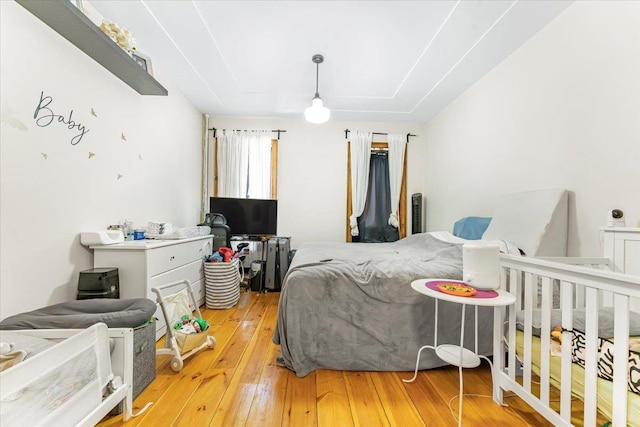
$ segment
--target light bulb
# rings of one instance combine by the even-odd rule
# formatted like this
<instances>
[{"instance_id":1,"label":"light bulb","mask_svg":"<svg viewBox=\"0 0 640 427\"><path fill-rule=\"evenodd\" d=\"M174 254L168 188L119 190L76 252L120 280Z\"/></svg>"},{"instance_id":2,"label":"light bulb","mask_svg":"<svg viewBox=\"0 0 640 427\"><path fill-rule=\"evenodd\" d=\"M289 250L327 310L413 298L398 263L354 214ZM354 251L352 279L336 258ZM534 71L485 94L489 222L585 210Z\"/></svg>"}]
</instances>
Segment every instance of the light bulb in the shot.
<instances>
[{"instance_id":1,"label":"light bulb","mask_svg":"<svg viewBox=\"0 0 640 427\"><path fill-rule=\"evenodd\" d=\"M323 101L319 96L315 96L312 101L312 105L305 110L305 116L306 120L312 123L319 124L324 123L329 120L330 116L330 110L323 106Z\"/></svg>"}]
</instances>

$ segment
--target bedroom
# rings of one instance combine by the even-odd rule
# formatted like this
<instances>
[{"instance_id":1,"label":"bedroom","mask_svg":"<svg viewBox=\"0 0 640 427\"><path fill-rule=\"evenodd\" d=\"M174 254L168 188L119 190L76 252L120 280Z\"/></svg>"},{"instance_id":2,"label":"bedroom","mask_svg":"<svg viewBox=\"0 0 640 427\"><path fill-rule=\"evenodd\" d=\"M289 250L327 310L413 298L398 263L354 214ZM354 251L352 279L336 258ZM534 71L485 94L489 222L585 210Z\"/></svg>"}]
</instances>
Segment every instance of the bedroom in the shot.
<instances>
[{"instance_id":1,"label":"bedroom","mask_svg":"<svg viewBox=\"0 0 640 427\"><path fill-rule=\"evenodd\" d=\"M410 144L408 193L422 192L427 200L426 221L428 230L451 230L454 220L467 215L489 215L499 193L538 188L561 187L571 189L569 255L601 256L597 228L605 223L608 208L624 209L629 227L640 221L640 77L638 21L640 14L637 2L578 2L572 4L554 20L427 123L396 123L371 121L333 122L314 127L299 119L211 118L216 128L287 128L280 142L279 195L281 202L279 232L293 236L293 246L316 240L342 241L344 234L344 211L333 208L345 204L345 128L417 134ZM2 1L1 91L3 112L1 133L1 250L0 317L74 298L78 272L92 266L92 253L79 244L79 231L100 228L129 216L141 224L149 220L169 218L173 223L187 225L199 222L201 151L201 113L163 77L163 69L156 64L155 73L171 94L165 98L141 97L15 3ZM90 130L75 147L69 141L78 133L57 125L37 129L31 118L42 92L53 99L51 106L57 115L74 111L74 118ZM29 130L22 132L9 124L12 118L23 122ZM308 166L299 159L322 158ZM320 89L329 82L321 79Z\"/></svg>"}]
</instances>

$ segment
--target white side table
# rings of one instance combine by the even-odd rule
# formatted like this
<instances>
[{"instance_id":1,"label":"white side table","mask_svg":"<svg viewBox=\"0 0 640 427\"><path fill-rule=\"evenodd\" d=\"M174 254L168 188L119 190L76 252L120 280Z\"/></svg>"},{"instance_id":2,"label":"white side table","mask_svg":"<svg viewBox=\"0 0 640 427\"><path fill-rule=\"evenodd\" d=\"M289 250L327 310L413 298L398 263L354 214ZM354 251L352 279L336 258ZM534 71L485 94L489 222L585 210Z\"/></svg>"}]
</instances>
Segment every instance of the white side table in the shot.
<instances>
[{"instance_id":1,"label":"white side table","mask_svg":"<svg viewBox=\"0 0 640 427\"><path fill-rule=\"evenodd\" d=\"M459 368L459 398L458 425L462 426L462 409L463 385L462 368L474 368L480 365L480 357L490 362L488 358L477 354L478 338L477 332L478 326L476 317L475 352L464 347L464 330L466 305L479 306L504 307L515 303L515 298L512 294L499 289L492 291L477 291L476 295L469 297L458 296L447 294L436 289L432 289L437 282L464 283L459 281L446 279L420 279L412 282L411 286L416 292L435 298L435 305L434 344L422 346L418 351L413 379L403 380L408 383L414 381L417 377L420 355L424 349L433 349L438 357L444 361ZM439 346L437 341L438 333L438 304L439 300L462 304L460 340L460 345L443 344ZM491 365L492 375L493 379L493 366Z\"/></svg>"}]
</instances>

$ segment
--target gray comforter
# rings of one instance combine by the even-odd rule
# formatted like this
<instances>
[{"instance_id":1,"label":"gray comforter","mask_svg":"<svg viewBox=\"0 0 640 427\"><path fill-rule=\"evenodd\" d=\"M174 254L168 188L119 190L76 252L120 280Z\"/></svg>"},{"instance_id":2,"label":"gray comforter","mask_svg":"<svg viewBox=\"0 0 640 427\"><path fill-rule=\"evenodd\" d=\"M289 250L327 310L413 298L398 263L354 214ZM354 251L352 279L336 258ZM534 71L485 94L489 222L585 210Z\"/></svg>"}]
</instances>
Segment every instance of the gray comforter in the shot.
<instances>
[{"instance_id":1,"label":"gray comforter","mask_svg":"<svg viewBox=\"0 0 640 427\"><path fill-rule=\"evenodd\" d=\"M317 369L388 371L412 371L415 367L417 352L421 346L434 344L434 300L413 290L409 285L413 280L424 278L438 278L461 279L462 273L461 245L444 242L425 233L413 235L394 243L357 244L353 243L307 243L299 246L283 285L279 305L279 311L273 342L281 345L281 356L277 362L294 371L300 378ZM462 305L439 301L438 344L459 344ZM489 355L492 347L492 310L483 307L479 312L479 354ZM473 350L475 345L473 306L467 306L464 346ZM445 365L431 350L424 350L421 357L420 370Z\"/></svg>"}]
</instances>

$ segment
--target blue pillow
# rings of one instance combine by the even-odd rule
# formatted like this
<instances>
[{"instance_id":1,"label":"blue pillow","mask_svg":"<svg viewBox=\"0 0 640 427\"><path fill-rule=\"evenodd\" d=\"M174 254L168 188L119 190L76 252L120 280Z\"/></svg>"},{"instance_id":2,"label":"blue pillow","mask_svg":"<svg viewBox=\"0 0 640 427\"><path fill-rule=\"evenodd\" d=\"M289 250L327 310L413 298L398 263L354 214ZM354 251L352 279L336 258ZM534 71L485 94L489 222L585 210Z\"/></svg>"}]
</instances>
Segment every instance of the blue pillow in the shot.
<instances>
[{"instance_id":1,"label":"blue pillow","mask_svg":"<svg viewBox=\"0 0 640 427\"><path fill-rule=\"evenodd\" d=\"M476 240L480 239L491 221L491 217L466 217L457 221L454 225L453 234L458 237L470 240Z\"/></svg>"}]
</instances>

